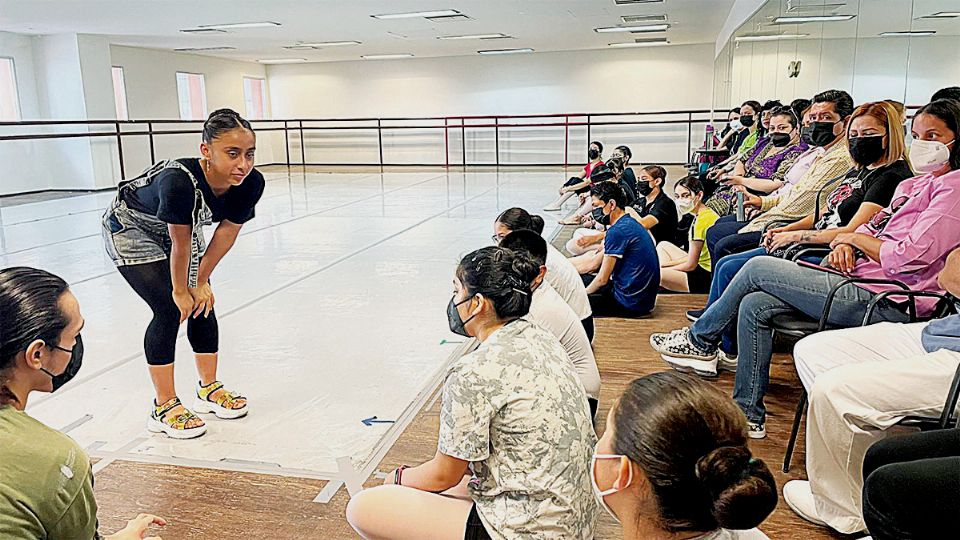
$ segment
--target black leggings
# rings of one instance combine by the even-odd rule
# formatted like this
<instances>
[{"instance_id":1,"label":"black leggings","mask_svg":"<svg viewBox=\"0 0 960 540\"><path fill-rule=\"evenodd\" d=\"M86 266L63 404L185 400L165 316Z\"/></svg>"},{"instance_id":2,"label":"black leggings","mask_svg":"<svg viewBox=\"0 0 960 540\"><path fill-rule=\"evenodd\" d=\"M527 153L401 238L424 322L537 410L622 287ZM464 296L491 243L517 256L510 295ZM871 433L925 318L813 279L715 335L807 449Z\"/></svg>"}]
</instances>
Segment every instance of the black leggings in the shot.
<instances>
[{"instance_id":1,"label":"black leggings","mask_svg":"<svg viewBox=\"0 0 960 540\"><path fill-rule=\"evenodd\" d=\"M947 429L899 436L889 436L869 447L864 460L863 516L872 537L877 540L903 540L956 537L957 517L960 513L960 429Z\"/></svg>"},{"instance_id":2,"label":"black leggings","mask_svg":"<svg viewBox=\"0 0 960 540\"><path fill-rule=\"evenodd\" d=\"M147 360L149 365L168 365L174 363L177 335L180 324L180 313L172 298L173 286L172 286L169 259L151 263L118 267L120 273L133 289L149 306L153 312L153 317L145 333L144 348ZM218 325L215 314L212 310L208 316L188 317L187 322L187 335L194 352L198 354L210 354L217 353L219 340Z\"/></svg>"}]
</instances>

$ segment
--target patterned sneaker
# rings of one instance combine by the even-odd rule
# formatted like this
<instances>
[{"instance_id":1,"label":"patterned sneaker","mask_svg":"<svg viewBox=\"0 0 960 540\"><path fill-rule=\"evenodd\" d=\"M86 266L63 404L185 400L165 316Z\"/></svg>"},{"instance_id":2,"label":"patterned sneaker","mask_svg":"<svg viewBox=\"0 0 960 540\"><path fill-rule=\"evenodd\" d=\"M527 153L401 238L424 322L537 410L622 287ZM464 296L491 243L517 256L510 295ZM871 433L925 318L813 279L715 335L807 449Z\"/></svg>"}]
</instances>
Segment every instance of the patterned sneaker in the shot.
<instances>
[{"instance_id":1,"label":"patterned sneaker","mask_svg":"<svg viewBox=\"0 0 960 540\"><path fill-rule=\"evenodd\" d=\"M236 419L247 415L248 411L246 398L239 394L224 390L221 382L216 381L206 386L202 386L198 381L197 396L194 405L194 411L203 414L213 413L219 419ZM215 399L211 399L211 395L218 391L222 390Z\"/></svg>"},{"instance_id":2,"label":"patterned sneaker","mask_svg":"<svg viewBox=\"0 0 960 540\"><path fill-rule=\"evenodd\" d=\"M686 315L687 319L692 322L696 322L703 314L706 310L706 308L702 309L686 311Z\"/></svg>"},{"instance_id":3,"label":"patterned sneaker","mask_svg":"<svg viewBox=\"0 0 960 540\"><path fill-rule=\"evenodd\" d=\"M763 423L754 423L748 421L748 434L749 438L754 439L762 439L766 437L765 424Z\"/></svg>"},{"instance_id":4,"label":"patterned sneaker","mask_svg":"<svg viewBox=\"0 0 960 540\"><path fill-rule=\"evenodd\" d=\"M160 405L154 404L153 410L147 422L147 429L154 433L163 433L174 439L190 439L198 437L206 433L207 427L203 420L181 405L180 399L175 397ZM170 412L180 406L181 412L174 414Z\"/></svg>"},{"instance_id":5,"label":"patterned sneaker","mask_svg":"<svg viewBox=\"0 0 960 540\"><path fill-rule=\"evenodd\" d=\"M717 354L717 364L718 370L727 371L736 374L738 357L735 355L730 355L721 350Z\"/></svg>"},{"instance_id":6,"label":"patterned sneaker","mask_svg":"<svg viewBox=\"0 0 960 540\"><path fill-rule=\"evenodd\" d=\"M654 339L656 335L651 335L651 343L658 352L665 356L675 358L682 358L709 362L715 360L717 356L717 350L705 350L695 345L690 341L688 328L672 332L669 337L660 341L659 346L654 345Z\"/></svg>"},{"instance_id":7,"label":"patterned sneaker","mask_svg":"<svg viewBox=\"0 0 960 540\"><path fill-rule=\"evenodd\" d=\"M681 338L685 339L688 328L684 326L684 328L677 329L667 333L651 333L649 340L652 348L659 352L664 352L660 349L667 343Z\"/></svg>"}]
</instances>

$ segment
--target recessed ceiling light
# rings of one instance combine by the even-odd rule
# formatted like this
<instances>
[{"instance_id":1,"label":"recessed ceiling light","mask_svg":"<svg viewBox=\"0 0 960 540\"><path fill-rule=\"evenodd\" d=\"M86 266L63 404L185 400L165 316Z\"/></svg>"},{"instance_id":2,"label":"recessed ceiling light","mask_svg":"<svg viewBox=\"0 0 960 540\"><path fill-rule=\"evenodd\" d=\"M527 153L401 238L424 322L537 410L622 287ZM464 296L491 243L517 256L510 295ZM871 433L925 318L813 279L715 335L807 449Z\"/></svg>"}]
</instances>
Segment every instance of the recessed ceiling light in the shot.
<instances>
[{"instance_id":1,"label":"recessed ceiling light","mask_svg":"<svg viewBox=\"0 0 960 540\"><path fill-rule=\"evenodd\" d=\"M401 53L397 54L384 54L366 55L362 55L361 58L371 60L396 59L413 57L414 55L410 53Z\"/></svg>"},{"instance_id":2,"label":"recessed ceiling light","mask_svg":"<svg viewBox=\"0 0 960 540\"><path fill-rule=\"evenodd\" d=\"M459 40L482 39L482 40L511 38L512 37L501 33L492 33L490 34L482 34L462 35L444 36L440 36L436 39L445 40Z\"/></svg>"},{"instance_id":3,"label":"recessed ceiling light","mask_svg":"<svg viewBox=\"0 0 960 540\"><path fill-rule=\"evenodd\" d=\"M203 29L212 29L221 30L238 29L257 28L281 26L280 23L268 21L262 22L231 23L224 24L204 25L199 25L198 28Z\"/></svg>"},{"instance_id":4,"label":"recessed ceiling light","mask_svg":"<svg viewBox=\"0 0 960 540\"><path fill-rule=\"evenodd\" d=\"M783 16L777 17L773 20L773 24L795 24L819 22L828 22L845 21L850 20L856 17L856 15L813 15L809 16Z\"/></svg>"},{"instance_id":5,"label":"recessed ceiling light","mask_svg":"<svg viewBox=\"0 0 960 540\"><path fill-rule=\"evenodd\" d=\"M221 47L195 47L179 48L175 48L174 51L181 52L211 51L233 50L237 49L234 47L225 46Z\"/></svg>"},{"instance_id":6,"label":"recessed ceiling light","mask_svg":"<svg viewBox=\"0 0 960 540\"><path fill-rule=\"evenodd\" d=\"M803 33L801 34L781 34L759 35L745 35L734 38L736 42L749 42L772 41L798 39L809 36L810 34Z\"/></svg>"},{"instance_id":7,"label":"recessed ceiling light","mask_svg":"<svg viewBox=\"0 0 960 540\"><path fill-rule=\"evenodd\" d=\"M926 36L930 36L936 34L936 31L896 31L892 32L883 32L878 35L885 37L903 37Z\"/></svg>"},{"instance_id":8,"label":"recessed ceiling light","mask_svg":"<svg viewBox=\"0 0 960 540\"><path fill-rule=\"evenodd\" d=\"M637 33L650 32L655 32L664 31L671 27L667 22L662 24L646 25L636 25L622 26L595 28L595 32L600 33L631 32Z\"/></svg>"},{"instance_id":9,"label":"recessed ceiling light","mask_svg":"<svg viewBox=\"0 0 960 540\"><path fill-rule=\"evenodd\" d=\"M298 45L302 46L306 46L316 48L343 46L358 45L362 43L358 41L332 41L330 42L323 42L301 43Z\"/></svg>"},{"instance_id":10,"label":"recessed ceiling light","mask_svg":"<svg viewBox=\"0 0 960 540\"><path fill-rule=\"evenodd\" d=\"M506 49L484 50L477 51L479 54L488 55L515 54L522 53L530 53L535 51L531 48L512 48L510 49Z\"/></svg>"},{"instance_id":11,"label":"recessed ceiling light","mask_svg":"<svg viewBox=\"0 0 960 540\"><path fill-rule=\"evenodd\" d=\"M277 59L264 59L256 60L260 63L267 64L289 64L306 62L307 60L303 58L279 58Z\"/></svg>"},{"instance_id":12,"label":"recessed ceiling light","mask_svg":"<svg viewBox=\"0 0 960 540\"><path fill-rule=\"evenodd\" d=\"M920 17L920 18L925 19L948 18L955 18L960 17L960 12L955 12L943 11Z\"/></svg>"},{"instance_id":13,"label":"recessed ceiling light","mask_svg":"<svg viewBox=\"0 0 960 540\"><path fill-rule=\"evenodd\" d=\"M414 18L443 17L461 15L460 11L449 9L445 10L440 10L416 12L386 14L370 15L373 18L384 20L395 19Z\"/></svg>"},{"instance_id":14,"label":"recessed ceiling light","mask_svg":"<svg viewBox=\"0 0 960 540\"><path fill-rule=\"evenodd\" d=\"M627 48L653 46L670 44L667 38L654 38L650 39L643 39L632 42L611 43L607 45L612 48Z\"/></svg>"}]
</instances>

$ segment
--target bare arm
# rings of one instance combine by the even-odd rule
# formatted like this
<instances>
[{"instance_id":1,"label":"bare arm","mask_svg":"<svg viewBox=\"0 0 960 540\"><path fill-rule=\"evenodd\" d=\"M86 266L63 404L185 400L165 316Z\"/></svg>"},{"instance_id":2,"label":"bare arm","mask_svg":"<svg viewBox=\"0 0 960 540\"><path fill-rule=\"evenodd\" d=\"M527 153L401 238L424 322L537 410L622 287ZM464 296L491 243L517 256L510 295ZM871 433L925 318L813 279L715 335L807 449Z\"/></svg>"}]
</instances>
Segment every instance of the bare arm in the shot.
<instances>
[{"instance_id":1,"label":"bare arm","mask_svg":"<svg viewBox=\"0 0 960 540\"><path fill-rule=\"evenodd\" d=\"M468 470L469 462L446 455L438 451L432 459L418 466L406 469L401 474L401 485L430 492L441 492L456 486L461 482ZM389 474L385 483L393 483L393 475Z\"/></svg>"},{"instance_id":2,"label":"bare arm","mask_svg":"<svg viewBox=\"0 0 960 540\"><path fill-rule=\"evenodd\" d=\"M617 262L617 258L610 255L604 255L598 274L591 283L587 286L586 290L587 294L592 294L597 292L602 287L609 283L612 273Z\"/></svg>"},{"instance_id":3,"label":"bare arm","mask_svg":"<svg viewBox=\"0 0 960 540\"><path fill-rule=\"evenodd\" d=\"M693 240L690 244L686 257L682 259L671 261L671 265L664 267L683 272L691 272L698 266L701 253L705 242L701 240Z\"/></svg>"}]
</instances>

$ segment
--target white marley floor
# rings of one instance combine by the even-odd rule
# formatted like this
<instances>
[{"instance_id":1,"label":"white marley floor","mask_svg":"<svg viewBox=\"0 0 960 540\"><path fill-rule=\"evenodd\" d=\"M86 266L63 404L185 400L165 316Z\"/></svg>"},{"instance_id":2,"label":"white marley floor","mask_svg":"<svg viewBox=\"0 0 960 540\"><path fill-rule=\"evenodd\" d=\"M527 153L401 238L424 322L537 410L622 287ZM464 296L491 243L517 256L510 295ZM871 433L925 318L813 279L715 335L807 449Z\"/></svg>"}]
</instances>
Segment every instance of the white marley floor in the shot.
<instances>
[{"instance_id":1,"label":"white marley floor","mask_svg":"<svg viewBox=\"0 0 960 540\"><path fill-rule=\"evenodd\" d=\"M105 466L113 458L334 479L359 471L369 475L376 460L437 385L443 368L462 340L448 331L445 308L452 292L451 278L460 255L491 243L492 221L501 210L518 205L536 211L552 198L566 176L561 172L494 172L288 173L285 168L266 173L268 184L254 220L245 226L241 238L213 275L221 333L221 379L250 398L251 414L238 421L209 420L209 433L194 441L174 441L144 430L152 395L142 350L143 333L150 317L148 308L123 281L101 249L100 216L112 192L2 208L2 267L24 265L44 268L65 278L79 299L86 322L84 366L75 380L54 395L34 395L27 410L38 419L71 435ZM189 346L182 332L178 345L177 380L179 396L190 404L196 377ZM373 417L400 422L365 426L361 420Z\"/></svg>"}]
</instances>

